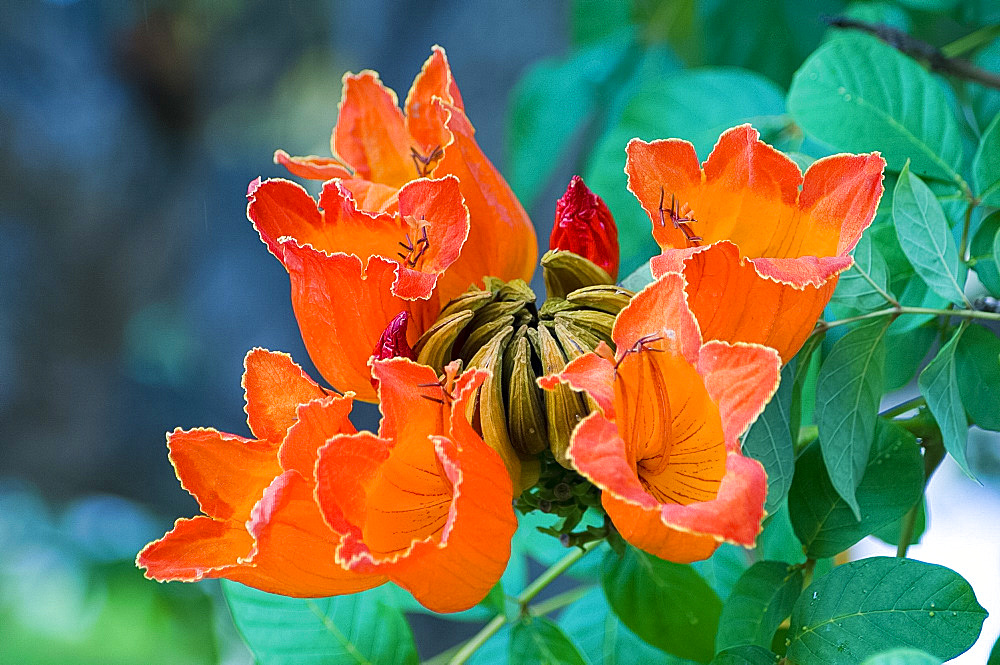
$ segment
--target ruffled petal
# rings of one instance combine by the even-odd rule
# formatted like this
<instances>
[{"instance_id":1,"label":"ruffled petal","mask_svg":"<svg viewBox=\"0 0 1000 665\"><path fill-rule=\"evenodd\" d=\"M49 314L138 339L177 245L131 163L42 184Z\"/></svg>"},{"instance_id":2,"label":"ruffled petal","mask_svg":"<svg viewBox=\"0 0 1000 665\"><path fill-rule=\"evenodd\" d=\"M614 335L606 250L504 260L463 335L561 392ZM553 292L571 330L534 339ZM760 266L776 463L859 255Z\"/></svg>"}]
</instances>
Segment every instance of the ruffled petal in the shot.
<instances>
[{"instance_id":1,"label":"ruffled petal","mask_svg":"<svg viewBox=\"0 0 1000 665\"><path fill-rule=\"evenodd\" d=\"M413 545L410 555L386 567L393 580L410 591L421 604L435 612L452 612L468 609L482 600L504 573L511 550L511 540L518 525L513 511L511 482L501 458L468 425L461 413L456 412L455 418L465 422L464 427L453 429L454 440L435 436L434 445L440 465L453 490L454 497L439 542L427 539Z\"/></svg>"},{"instance_id":2,"label":"ruffled petal","mask_svg":"<svg viewBox=\"0 0 1000 665\"><path fill-rule=\"evenodd\" d=\"M726 458L726 473L715 500L683 505L664 504L660 509L660 518L665 525L687 532L709 535L718 540L752 548L761 529L761 522L765 514L763 508L767 490L766 475L759 461L732 452Z\"/></svg>"},{"instance_id":3,"label":"ruffled petal","mask_svg":"<svg viewBox=\"0 0 1000 665\"><path fill-rule=\"evenodd\" d=\"M799 200L799 208L808 220L813 238L834 238L838 241L831 247L829 242L803 248L803 253L820 256L833 254L844 255L853 250L863 231L872 223L883 192L883 173L886 163L879 153L857 155L843 154L831 156L815 161L806 172Z\"/></svg>"},{"instance_id":4,"label":"ruffled petal","mask_svg":"<svg viewBox=\"0 0 1000 665\"><path fill-rule=\"evenodd\" d=\"M740 452L738 439L763 410L777 389L780 378L781 361L776 351L768 347L741 343L733 344L714 340L708 342L702 347L697 369L702 376L707 393L718 406L727 446L731 452Z\"/></svg>"},{"instance_id":5,"label":"ruffled petal","mask_svg":"<svg viewBox=\"0 0 1000 665\"><path fill-rule=\"evenodd\" d=\"M683 248L688 245L683 231L673 225L667 211L661 215L661 210L669 211L674 201L686 204L697 199L702 183L702 175L697 156L693 147L689 142L677 139L657 140L649 143L633 138L626 147L627 161L628 188L637 198L651 220L654 238L661 247Z\"/></svg>"},{"instance_id":6,"label":"ruffled petal","mask_svg":"<svg viewBox=\"0 0 1000 665\"><path fill-rule=\"evenodd\" d=\"M249 554L253 545L253 538L240 523L199 516L191 519L181 518L176 521L173 529L159 540L150 543L137 555L136 566L146 570L145 577L161 581L178 581L193 582L206 578L223 576Z\"/></svg>"},{"instance_id":7,"label":"ruffled petal","mask_svg":"<svg viewBox=\"0 0 1000 665\"><path fill-rule=\"evenodd\" d=\"M433 170L434 178L452 174L458 177L470 220L469 237L460 257L445 274L440 284L443 302L466 290L470 284L482 285L483 276L494 276L506 281L517 279L530 280L537 260L537 241L531 221L507 183L485 156L474 139L474 130L463 112L436 98L431 104L445 120L445 125L453 135L453 141L444 147L444 155Z\"/></svg>"},{"instance_id":8,"label":"ruffled petal","mask_svg":"<svg viewBox=\"0 0 1000 665\"><path fill-rule=\"evenodd\" d=\"M357 177L389 185L398 188L418 175L410 155L410 140L395 93L384 86L375 72L364 71L357 75L345 74L342 100L339 105L339 114L333 137L333 153L339 156L354 169Z\"/></svg>"},{"instance_id":9,"label":"ruffled petal","mask_svg":"<svg viewBox=\"0 0 1000 665\"><path fill-rule=\"evenodd\" d=\"M398 188L358 178L342 179L341 184L351 195L358 209L374 213L382 213L395 214L398 210Z\"/></svg>"},{"instance_id":10,"label":"ruffled petal","mask_svg":"<svg viewBox=\"0 0 1000 665\"><path fill-rule=\"evenodd\" d=\"M313 494L312 484L295 471L288 471L274 480L255 507L247 528L255 539L255 549L247 559L248 565L226 572L224 576L265 591L293 597L318 597L359 592L386 582L385 576L359 573L342 568L335 560L335 553L341 539L340 535L332 531L323 520Z\"/></svg>"},{"instance_id":11,"label":"ruffled petal","mask_svg":"<svg viewBox=\"0 0 1000 665\"><path fill-rule=\"evenodd\" d=\"M672 528L664 524L657 507L647 509L637 506L610 493L603 493L601 503L624 539L633 545L662 559L678 563L689 563L709 558L721 543L715 537Z\"/></svg>"},{"instance_id":12,"label":"ruffled petal","mask_svg":"<svg viewBox=\"0 0 1000 665\"><path fill-rule=\"evenodd\" d=\"M278 241L284 237L294 238L304 244L317 242L317 246L322 246L323 215L318 209L315 201L299 184L283 179L270 179L261 183L259 179L251 183L247 195L248 201L247 216L272 254L281 259L283 254Z\"/></svg>"},{"instance_id":13,"label":"ruffled petal","mask_svg":"<svg viewBox=\"0 0 1000 665\"><path fill-rule=\"evenodd\" d=\"M432 313L415 310L404 300L392 294L392 288L396 280L397 264L378 257L372 257L365 268L358 257L345 254L330 255L287 241L282 245L282 261L290 275L292 304L306 348L320 373L338 390L355 392L358 399L375 402L376 395L371 383L367 363L372 351L389 322L402 311L411 311L410 344L415 343Z\"/></svg>"},{"instance_id":14,"label":"ruffled petal","mask_svg":"<svg viewBox=\"0 0 1000 665\"><path fill-rule=\"evenodd\" d=\"M642 486L636 473L634 463L630 463L625 442L620 435L617 426L600 412L594 411L582 420L573 432L567 456L578 471L605 493L610 493L629 504L648 509L655 509L659 504Z\"/></svg>"},{"instance_id":15,"label":"ruffled petal","mask_svg":"<svg viewBox=\"0 0 1000 665\"><path fill-rule=\"evenodd\" d=\"M297 419L296 410L299 404L326 397L327 393L303 372L288 354L256 348L248 353L244 361L245 370L242 382L245 393L246 408L249 426L255 437L280 444L289 428Z\"/></svg>"},{"instance_id":16,"label":"ruffled petal","mask_svg":"<svg viewBox=\"0 0 1000 665\"><path fill-rule=\"evenodd\" d=\"M178 428L167 436L170 460L182 485L197 501L203 513L211 518L245 520L262 492L281 471L277 458L277 444L265 441L256 441L206 428L183 430Z\"/></svg>"},{"instance_id":17,"label":"ruffled petal","mask_svg":"<svg viewBox=\"0 0 1000 665\"><path fill-rule=\"evenodd\" d=\"M429 436L445 433L449 420L449 410L443 385L439 383L439 377L431 367L417 363L405 358L400 357L372 362L372 376L378 381L380 409L383 415L378 434L387 439L399 440L408 439L426 441Z\"/></svg>"},{"instance_id":18,"label":"ruffled petal","mask_svg":"<svg viewBox=\"0 0 1000 665\"><path fill-rule=\"evenodd\" d=\"M642 340L655 342L656 348L673 353L680 353L691 362L696 361L701 339L698 324L688 307L684 293L685 282L682 275L667 273L635 295L626 307L622 309L617 318L612 333L616 346L616 357L621 358L636 347Z\"/></svg>"},{"instance_id":19,"label":"ruffled petal","mask_svg":"<svg viewBox=\"0 0 1000 665\"><path fill-rule=\"evenodd\" d=\"M677 250L686 283L687 303L697 320L704 340L716 339L731 342L743 341L768 346L777 349L785 363L790 360L806 340L834 290L838 278L834 277L817 287L807 283L796 284L765 277L758 272L758 266L766 261L741 259L739 250L731 243L723 241L694 251ZM841 261L840 256L820 260L822 264L829 265ZM667 257L676 251L667 249L662 256ZM809 265L804 259L789 260Z\"/></svg>"},{"instance_id":20,"label":"ruffled petal","mask_svg":"<svg viewBox=\"0 0 1000 665\"><path fill-rule=\"evenodd\" d=\"M319 200L319 206L324 210L322 228L306 237L293 236L300 245L310 244L313 248L331 254L339 252L356 255L366 262L372 255L395 259L400 249L399 243L403 241L409 228L394 214L371 211L357 204L351 192L341 180L333 180L324 184Z\"/></svg>"},{"instance_id":21,"label":"ruffled petal","mask_svg":"<svg viewBox=\"0 0 1000 665\"><path fill-rule=\"evenodd\" d=\"M436 45L432 49L432 54L423 65L421 71L415 79L405 101L406 119L407 130L417 143L422 154L431 154L436 147L442 147L451 141L450 132L445 129L439 114L433 110L432 101L435 96L459 110L463 110L463 103L458 87L454 81L444 49Z\"/></svg>"},{"instance_id":22,"label":"ruffled petal","mask_svg":"<svg viewBox=\"0 0 1000 665\"><path fill-rule=\"evenodd\" d=\"M538 378L538 385L544 389L554 389L560 382L565 382L575 390L583 390L594 400L605 416L613 420L615 416L614 403L614 391L615 371L613 355L609 347L602 341L596 351L575 358L559 373Z\"/></svg>"},{"instance_id":23,"label":"ruffled petal","mask_svg":"<svg viewBox=\"0 0 1000 665\"><path fill-rule=\"evenodd\" d=\"M312 155L303 157L292 157L285 151L280 149L275 151L273 159L274 163L282 165L292 174L302 178L325 181L334 178L351 178L354 174L344 164L335 158L326 158Z\"/></svg>"},{"instance_id":24,"label":"ruffled petal","mask_svg":"<svg viewBox=\"0 0 1000 665\"><path fill-rule=\"evenodd\" d=\"M319 449L329 440L339 434L352 434L357 432L349 419L353 404L353 395L349 394L345 396L330 396L301 404L297 408L297 422L291 426L279 450L279 460L284 471L295 470L310 483L314 483L315 468Z\"/></svg>"}]
</instances>

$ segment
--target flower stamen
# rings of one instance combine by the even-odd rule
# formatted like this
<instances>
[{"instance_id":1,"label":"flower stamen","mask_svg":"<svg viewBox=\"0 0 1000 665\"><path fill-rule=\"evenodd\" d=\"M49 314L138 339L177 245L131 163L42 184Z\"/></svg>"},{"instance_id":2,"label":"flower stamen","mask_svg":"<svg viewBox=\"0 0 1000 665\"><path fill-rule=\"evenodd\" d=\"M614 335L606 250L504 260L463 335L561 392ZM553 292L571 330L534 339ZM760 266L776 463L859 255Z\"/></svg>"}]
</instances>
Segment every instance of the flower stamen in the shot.
<instances>
[{"instance_id":1,"label":"flower stamen","mask_svg":"<svg viewBox=\"0 0 1000 665\"><path fill-rule=\"evenodd\" d=\"M638 338L631 348L625 350L621 358L617 360L613 368L617 372L621 364L630 354L637 353L644 351L655 352L662 352L664 349L653 348L651 345L663 339L662 335L651 334Z\"/></svg>"},{"instance_id":2,"label":"flower stamen","mask_svg":"<svg viewBox=\"0 0 1000 665\"><path fill-rule=\"evenodd\" d=\"M674 228L681 230L685 236L687 242L692 243L697 246L699 242L704 239L700 236L695 235L688 227L687 224L697 222L696 218L681 215L675 196L671 194L671 204L669 209L664 209L664 199L665 195L664 188L661 186L659 206L659 211L660 227L666 226L665 213L669 213L670 218Z\"/></svg>"},{"instance_id":3,"label":"flower stamen","mask_svg":"<svg viewBox=\"0 0 1000 665\"><path fill-rule=\"evenodd\" d=\"M415 148L411 146L410 153L419 177L425 177L429 175L432 169L432 164L443 156L443 151L441 146L436 146L426 158Z\"/></svg>"}]
</instances>

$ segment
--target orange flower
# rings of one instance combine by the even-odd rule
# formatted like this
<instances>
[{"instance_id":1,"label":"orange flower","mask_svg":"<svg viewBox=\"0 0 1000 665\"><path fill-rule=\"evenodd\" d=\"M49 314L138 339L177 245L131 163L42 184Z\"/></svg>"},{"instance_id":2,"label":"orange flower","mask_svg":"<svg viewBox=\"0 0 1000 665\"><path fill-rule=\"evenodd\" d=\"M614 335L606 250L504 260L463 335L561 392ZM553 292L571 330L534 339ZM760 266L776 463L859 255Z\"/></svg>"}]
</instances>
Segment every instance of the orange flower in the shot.
<instances>
[{"instance_id":1,"label":"orange flower","mask_svg":"<svg viewBox=\"0 0 1000 665\"><path fill-rule=\"evenodd\" d=\"M763 409L778 386L780 363L777 351L759 345L712 340L703 344L697 321L686 304L684 276L670 272L637 294L619 315L612 331L617 353L602 343L597 352L583 355L569 363L561 373L539 379L543 388L553 388L561 381L586 392L598 407L575 428L567 454L576 469L602 490L602 504L622 536L632 544L664 559L683 563L708 558L722 541L752 547L760 530L767 487L764 469L756 460L741 456L739 438Z\"/></svg>"},{"instance_id":2,"label":"orange flower","mask_svg":"<svg viewBox=\"0 0 1000 665\"><path fill-rule=\"evenodd\" d=\"M356 432L348 419L352 396L330 395L312 381L286 355L257 349L247 355L244 379L249 424L256 441L207 429L177 430L168 436L171 460L182 484L198 501L204 516L177 520L174 529L139 552L137 563L152 579L190 581L222 576L273 593L299 597L325 596L357 592L394 580L430 609L441 612L467 609L481 600L501 576L510 553L510 541L515 529L510 481L500 458L472 429L463 415L470 395L489 373L479 370L456 377L458 365L451 365L441 384L431 369L402 359L375 362L373 372L379 380L384 416L379 436Z\"/></svg>"},{"instance_id":3,"label":"orange flower","mask_svg":"<svg viewBox=\"0 0 1000 665\"><path fill-rule=\"evenodd\" d=\"M327 180L318 212L303 189L287 181L273 180L251 187L248 215L273 253L282 261L292 277L293 303L307 347L319 370L339 389L355 391L360 399L374 400L365 361L385 327L401 310L413 313L409 342L414 342L436 316L439 303L445 303L487 275L505 280L530 279L538 253L532 223L509 187L478 146L443 49L435 46L405 100L405 116L398 106L396 94L383 86L375 72L345 75L338 120L331 139L335 158L291 157L279 149L274 159L301 177ZM469 215L465 230L458 210L450 210L444 223L431 205L415 208L411 188L425 178L453 180ZM424 225L448 227L448 250L433 263L430 258L443 250L439 238L422 236ZM425 273L419 280L404 273ZM350 314L330 313L331 308Z\"/></svg>"},{"instance_id":4,"label":"orange flower","mask_svg":"<svg viewBox=\"0 0 1000 665\"><path fill-rule=\"evenodd\" d=\"M747 124L725 131L701 168L692 144L675 138L647 143L635 138L627 145L629 186L653 222L653 235L663 252L650 262L654 277L667 272L683 272L687 280L687 299L705 338L759 343L777 349L786 363L801 347L834 291L840 273L853 265L850 253L872 220L883 191L882 181L885 162L878 153L857 155L839 154L814 162L804 175L790 158L759 140L759 133Z\"/></svg>"},{"instance_id":5,"label":"orange flower","mask_svg":"<svg viewBox=\"0 0 1000 665\"><path fill-rule=\"evenodd\" d=\"M435 612L451 612L469 608L481 600L502 575L510 555L510 542L517 525L513 511L511 482L500 456L482 440L466 419L465 411L477 387L490 375L484 370L470 370L458 377L459 362L448 365L440 381L432 369L403 358L373 362L373 374L378 382L383 417L378 436L365 432L334 436L320 451L316 471L318 482L317 497L327 523L345 536L336 558L343 567L364 574L382 574L411 592L417 600Z\"/></svg>"},{"instance_id":6,"label":"orange flower","mask_svg":"<svg viewBox=\"0 0 1000 665\"><path fill-rule=\"evenodd\" d=\"M248 422L256 440L208 429L176 430L167 436L171 462L183 487L197 499L203 515L189 519L181 518L163 538L146 546L137 557L137 566L146 569L146 576L160 581L196 581L206 578L223 577L274 593L292 596L323 596L357 592L384 583L386 576L347 571L334 561L342 536L327 526L314 499L315 481L313 472L318 447L333 435L355 432L348 418L352 403L351 396L330 395L309 379L287 355L256 349L246 355L244 381Z\"/></svg>"}]
</instances>

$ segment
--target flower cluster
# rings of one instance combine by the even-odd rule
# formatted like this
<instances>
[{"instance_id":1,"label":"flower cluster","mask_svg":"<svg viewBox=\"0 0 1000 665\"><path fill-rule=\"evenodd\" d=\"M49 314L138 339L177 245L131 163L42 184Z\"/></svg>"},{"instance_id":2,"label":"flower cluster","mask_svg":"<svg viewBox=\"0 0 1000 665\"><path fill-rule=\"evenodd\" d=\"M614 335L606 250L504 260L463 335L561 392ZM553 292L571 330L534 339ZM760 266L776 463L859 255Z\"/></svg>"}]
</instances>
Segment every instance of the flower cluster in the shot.
<instances>
[{"instance_id":1,"label":"flower cluster","mask_svg":"<svg viewBox=\"0 0 1000 665\"><path fill-rule=\"evenodd\" d=\"M814 325L881 197L883 160L877 155L839 155L816 162L803 176L790 159L763 143L749 125L726 131L703 166L685 140L628 143L628 186L646 210L662 253L650 261L655 281L636 294L615 285L619 262L616 226L605 204L576 177L558 204L549 250L541 261L548 298L539 308L528 284L537 255L533 226L506 183L478 148L444 52L436 46L408 93L403 110L373 72L346 76L331 158L274 156L295 175L325 181L318 202L297 184L281 178L250 183L248 215L266 246L288 271L295 314L311 359L336 393L312 381L287 355L256 349L247 355L244 382L250 439L203 428L168 434L170 457L182 485L198 500L203 516L178 520L172 531L140 552L137 562L153 579L190 581L219 576L292 597L353 593L392 580L433 611L460 611L479 602L504 572L517 523L513 509L543 509L563 516L566 536L587 509L604 510L612 533L664 559L685 562L707 558L724 541L752 547L762 523L767 483L762 465L741 454L740 439L777 389L781 364L795 355ZM378 402L383 417L377 433L357 432L348 419L354 398Z\"/></svg>"}]
</instances>

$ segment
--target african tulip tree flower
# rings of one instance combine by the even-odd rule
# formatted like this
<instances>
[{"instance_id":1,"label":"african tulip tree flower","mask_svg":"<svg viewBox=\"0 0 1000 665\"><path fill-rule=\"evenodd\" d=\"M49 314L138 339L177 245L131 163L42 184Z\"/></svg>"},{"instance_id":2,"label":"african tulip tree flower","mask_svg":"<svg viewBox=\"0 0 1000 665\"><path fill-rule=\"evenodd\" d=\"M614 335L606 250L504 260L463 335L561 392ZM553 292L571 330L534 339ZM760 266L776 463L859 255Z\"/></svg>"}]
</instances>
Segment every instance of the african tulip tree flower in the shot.
<instances>
[{"instance_id":1,"label":"african tulip tree flower","mask_svg":"<svg viewBox=\"0 0 1000 665\"><path fill-rule=\"evenodd\" d=\"M536 239L532 224L510 187L479 148L444 50L437 45L412 84L401 111L396 94L382 84L377 73L370 71L345 75L337 122L331 137L332 158L292 157L280 150L275 153L275 160L300 177L323 180L338 178L362 210L373 212L391 211L396 206L396 193L408 182L419 177L441 178L447 175L456 175L470 218L469 242L451 270L442 279L444 302L473 284L482 285L482 278L487 275L505 280L530 279L536 259Z\"/></svg>"},{"instance_id":2,"label":"african tulip tree flower","mask_svg":"<svg viewBox=\"0 0 1000 665\"><path fill-rule=\"evenodd\" d=\"M612 215L605 202L588 188L580 176L576 175L571 180L563 196L558 200L549 245L550 249L570 251L586 258L605 271L613 281L617 279L619 263L619 248L617 228Z\"/></svg>"},{"instance_id":3,"label":"african tulip tree flower","mask_svg":"<svg viewBox=\"0 0 1000 665\"><path fill-rule=\"evenodd\" d=\"M617 317L612 334L617 350L614 354L607 345L571 361L562 372L539 380L544 389L554 389L561 381L587 394L598 407L575 428L566 454L573 466L602 491L602 505L622 536L630 543L661 558L680 563L708 558L723 541L752 547L760 530L767 485L762 464L741 454L739 438L762 410L777 388L781 360L775 350L760 345L713 340L703 343L698 322L686 305L684 276L670 272L639 292Z\"/></svg>"},{"instance_id":4,"label":"african tulip tree flower","mask_svg":"<svg viewBox=\"0 0 1000 665\"><path fill-rule=\"evenodd\" d=\"M878 153L833 155L814 162L804 175L789 157L760 141L758 132L747 124L724 131L702 168L692 145L676 138L648 143L634 138L627 146L628 185L649 215L662 254L651 261L653 275L683 271L687 280L687 299L706 339L754 342L776 348L786 363L804 343L834 291L841 272L852 266L851 252L874 217L882 192L884 161Z\"/></svg>"},{"instance_id":5,"label":"african tulip tree flower","mask_svg":"<svg viewBox=\"0 0 1000 665\"><path fill-rule=\"evenodd\" d=\"M510 482L499 456L474 432L463 415L469 395L489 373L474 370L457 377L457 365L450 366L441 382L431 369L403 359L374 362L373 373L379 379L384 417L379 436L356 432L348 419L352 397L329 394L312 381L286 355L256 349L247 355L245 381L248 420L255 440L206 429L178 430L169 435L170 456L182 485L197 499L204 515L177 521L173 530L141 551L136 561L152 579L190 581L221 576L270 592L299 597L327 596L361 591L392 580L411 591L418 601L435 611L457 611L477 604L497 581L505 568L515 525Z\"/></svg>"}]
</instances>

